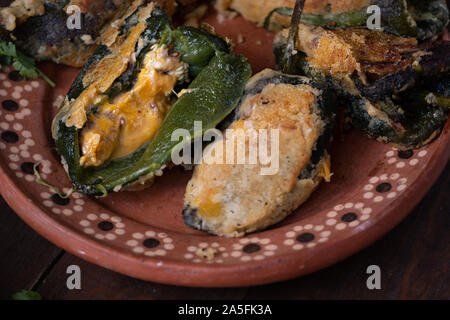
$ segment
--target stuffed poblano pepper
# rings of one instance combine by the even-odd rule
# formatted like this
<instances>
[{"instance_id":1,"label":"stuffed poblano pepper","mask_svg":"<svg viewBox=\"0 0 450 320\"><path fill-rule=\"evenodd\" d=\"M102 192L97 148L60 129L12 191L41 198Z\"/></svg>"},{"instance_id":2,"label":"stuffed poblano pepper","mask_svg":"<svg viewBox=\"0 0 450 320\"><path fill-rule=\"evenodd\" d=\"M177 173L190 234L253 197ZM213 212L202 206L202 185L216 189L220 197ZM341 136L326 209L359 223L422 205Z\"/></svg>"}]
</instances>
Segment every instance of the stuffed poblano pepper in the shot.
<instances>
[{"instance_id":1,"label":"stuffed poblano pepper","mask_svg":"<svg viewBox=\"0 0 450 320\"><path fill-rule=\"evenodd\" d=\"M14 0L6 7L0 8L0 27L9 32L10 40L14 42L19 49L28 55L40 60L52 60L56 62L78 67L82 66L93 52L98 44L97 40L101 30L108 21L112 20L115 15L125 12L133 0L115 0L109 1L91 0L87 1L71 0L40 0L32 1Z\"/></svg>"},{"instance_id":2,"label":"stuffed poblano pepper","mask_svg":"<svg viewBox=\"0 0 450 320\"><path fill-rule=\"evenodd\" d=\"M332 0L306 0L302 22L309 25L320 26L331 29L361 26L366 26L369 18L374 12L367 13L368 6L377 5L380 9L381 27L385 32L400 36L417 37L420 41L435 40L447 24L449 19L449 12L445 0L432 0L428 1L418 0L356 0L352 1ZM284 27L288 27L293 10L295 0L224 0L222 3L242 14L246 18L270 29L278 31Z\"/></svg>"},{"instance_id":3,"label":"stuffed poblano pepper","mask_svg":"<svg viewBox=\"0 0 450 320\"><path fill-rule=\"evenodd\" d=\"M298 51L291 66L293 73L307 75L320 82L330 82L339 93L353 123L373 137L382 141L394 143L401 148L413 148L422 146L435 138L447 120L448 109L441 105L445 99L435 99L434 106L423 99L420 106L410 104L403 97L405 92L414 92L425 84L438 82L449 75L450 61L450 43L445 41L420 47L415 38L400 38L379 32L358 28L331 31L301 24L299 28L297 46ZM287 63L284 58L287 42L287 30L278 34L274 48L280 67Z\"/></svg>"},{"instance_id":4,"label":"stuffed poblano pepper","mask_svg":"<svg viewBox=\"0 0 450 320\"><path fill-rule=\"evenodd\" d=\"M173 29L165 13L152 3L132 8L102 34L102 43L88 61L75 81L53 123L53 135L64 165L76 189L87 194L102 195L123 189L138 189L149 185L171 159L171 152L180 141L172 141L171 136L175 129L187 129L194 138L203 132L194 132L194 121L202 121L204 131L214 127L226 117L238 103L246 82L251 74L251 69L245 58L227 53L228 43L204 31L185 27Z\"/></svg>"},{"instance_id":5,"label":"stuffed poblano pepper","mask_svg":"<svg viewBox=\"0 0 450 320\"><path fill-rule=\"evenodd\" d=\"M205 149L206 160L196 167L192 178L187 185L183 215L185 224L196 229L227 237L239 237L251 232L264 229L282 220L299 206L306 201L323 179L331 180L330 159L327 150L332 134L335 116L335 102L331 93L327 88L305 77L293 76L266 69L251 78L223 138L215 141ZM246 159L240 159L237 152L244 145ZM251 153L257 151L261 157L252 162ZM267 152L271 161L264 160L261 156L261 152ZM232 161L227 161L230 154L234 155Z\"/></svg>"},{"instance_id":6,"label":"stuffed poblano pepper","mask_svg":"<svg viewBox=\"0 0 450 320\"><path fill-rule=\"evenodd\" d=\"M9 41L13 41L19 49L28 55L39 60L48 60L77 67L81 67L93 53L99 43L102 30L119 18L131 7L137 7L143 2L151 2L136 0L25 0L15 0L2 7L0 3L0 27L9 33ZM154 0L170 17L179 5L190 4L198 0Z\"/></svg>"}]
</instances>

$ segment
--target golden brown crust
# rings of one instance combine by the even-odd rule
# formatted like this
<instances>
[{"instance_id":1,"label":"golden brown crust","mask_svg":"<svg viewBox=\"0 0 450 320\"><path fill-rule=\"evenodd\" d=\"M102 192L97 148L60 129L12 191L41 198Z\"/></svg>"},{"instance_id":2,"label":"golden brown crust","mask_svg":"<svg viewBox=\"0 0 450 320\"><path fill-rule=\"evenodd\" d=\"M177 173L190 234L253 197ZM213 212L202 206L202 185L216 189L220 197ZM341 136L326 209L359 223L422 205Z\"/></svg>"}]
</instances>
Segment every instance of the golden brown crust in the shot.
<instances>
[{"instance_id":1,"label":"golden brown crust","mask_svg":"<svg viewBox=\"0 0 450 320\"><path fill-rule=\"evenodd\" d=\"M196 210L197 218L201 220L205 229L215 234L229 237L240 236L250 232L263 229L279 221L304 202L321 181L320 177L302 180L298 179L299 174L309 161L313 147L323 129L323 123L315 109L318 92L309 85L267 84L261 93L248 96L242 103L240 111L240 119L234 122L229 129L236 129L233 133L225 133L225 141L214 142L210 148L223 144L224 150L223 162L225 162L226 143L232 139L245 142L248 157L249 144L260 146L260 141L248 139L251 130L268 129L269 142L271 129L279 129L279 170L273 175L261 175L261 168L268 167L259 161L255 164L212 164L204 163L196 167L193 177L188 184L185 197L185 206ZM270 70L266 70L255 76L263 78L274 72ZM269 155L277 149L271 149L269 143Z\"/></svg>"},{"instance_id":2,"label":"golden brown crust","mask_svg":"<svg viewBox=\"0 0 450 320\"><path fill-rule=\"evenodd\" d=\"M138 4L153 2L158 5L167 13L169 17L173 16L179 6L176 0L156 0L152 1L148 0L137 1L131 0L114 0L110 1L98 0L70 0L62 10L66 11L71 6L77 6L82 14L86 14L92 21L96 20L97 26L102 27L94 34L85 34L69 37L57 43L48 43L39 39L32 40L43 44L39 48L32 52L27 53L40 60L52 60L56 62L76 67L82 67L95 50L100 41L105 37L96 36L107 30L106 38L111 39L110 43L114 43L114 37L110 34L113 30L109 27L130 8L135 8ZM27 21L31 17L45 15L45 9L44 4L54 2L57 0L15 0L8 7L0 8L0 26L11 32L15 30L20 25ZM181 4L191 4L199 0L183 0L178 2ZM53 28L50 23L47 28ZM27 42L29 39L20 40Z\"/></svg>"},{"instance_id":3,"label":"golden brown crust","mask_svg":"<svg viewBox=\"0 0 450 320\"><path fill-rule=\"evenodd\" d=\"M351 46L353 55L357 61L361 64L361 68L364 74L374 79L377 79L392 73L404 70L412 63L413 59L404 54L410 53L417 50L418 41L414 38L401 38L389 34L358 28L357 29L335 30L334 34Z\"/></svg>"},{"instance_id":4,"label":"golden brown crust","mask_svg":"<svg viewBox=\"0 0 450 320\"><path fill-rule=\"evenodd\" d=\"M0 27L2 27L8 31L13 31L17 25L26 21L30 17L44 14L45 10L44 6L45 0L14 0L8 7L0 8Z\"/></svg>"},{"instance_id":5,"label":"golden brown crust","mask_svg":"<svg viewBox=\"0 0 450 320\"><path fill-rule=\"evenodd\" d=\"M371 80L376 80L392 73L402 71L412 64L413 59L409 53L417 51L417 40L413 38L402 38L380 32L359 28L332 31L317 27L301 24L299 28L299 35L297 45L298 50L306 53L309 63L312 67L316 68L329 75L344 74L350 75L357 71L363 78L368 78ZM288 30L284 30L277 35L276 41L286 41Z\"/></svg>"},{"instance_id":6,"label":"golden brown crust","mask_svg":"<svg viewBox=\"0 0 450 320\"><path fill-rule=\"evenodd\" d=\"M81 80L85 88L75 100L65 102L69 106L64 123L68 128L73 126L81 130L79 137L81 154L80 159L80 165L84 167L101 166L107 161L125 157L133 153L155 136L171 105L171 95L177 83L186 79L188 70L186 64L182 62L179 55L173 55L167 45L160 45L154 44L139 62L139 68L131 88L120 92L117 96L112 98L105 94L112 85L123 73L130 63L136 63L136 50L144 46L145 33L148 18L152 15L155 6L154 2L141 7L137 1L137 7L130 8L136 13L135 25L122 34L112 32L108 33L111 37L109 47L110 51L100 59L92 63ZM108 28L115 31L128 16L128 12L117 24ZM95 112L90 111L95 105Z\"/></svg>"},{"instance_id":7,"label":"golden brown crust","mask_svg":"<svg viewBox=\"0 0 450 320\"><path fill-rule=\"evenodd\" d=\"M98 45L79 45L65 39L61 45L57 46L44 46L39 49L39 53L35 58L42 60L46 60L51 58L53 61L59 64L63 64L75 67L82 67L88 59L94 52Z\"/></svg>"}]
</instances>

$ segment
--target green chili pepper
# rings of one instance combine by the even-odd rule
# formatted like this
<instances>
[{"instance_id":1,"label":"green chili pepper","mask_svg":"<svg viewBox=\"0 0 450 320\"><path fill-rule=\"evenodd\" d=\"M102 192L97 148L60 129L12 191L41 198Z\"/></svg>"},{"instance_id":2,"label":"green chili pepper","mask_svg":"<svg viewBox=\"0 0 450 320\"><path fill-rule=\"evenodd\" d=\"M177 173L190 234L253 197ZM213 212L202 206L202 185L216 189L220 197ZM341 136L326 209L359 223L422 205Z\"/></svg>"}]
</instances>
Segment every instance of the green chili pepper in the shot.
<instances>
[{"instance_id":1,"label":"green chili pepper","mask_svg":"<svg viewBox=\"0 0 450 320\"><path fill-rule=\"evenodd\" d=\"M406 0L378 0L380 1L375 1L375 5L379 6L381 10L381 27L384 32L396 35L396 36L411 37L417 37L418 33L417 25L414 20L409 11L408 4Z\"/></svg>"},{"instance_id":2,"label":"green chili pepper","mask_svg":"<svg viewBox=\"0 0 450 320\"><path fill-rule=\"evenodd\" d=\"M393 121L388 114L382 111L379 103L373 106L379 110L379 114L373 115L373 112L368 112L367 105L368 101L364 97L349 96L346 102L346 106L353 124L364 131L372 137L385 142L393 143L403 149L419 148L430 142L430 139L435 137L441 130L448 118L448 111L444 108L431 106L424 101L419 105L408 104L403 102L399 108L402 108L404 114L398 122Z\"/></svg>"},{"instance_id":3,"label":"green chili pepper","mask_svg":"<svg viewBox=\"0 0 450 320\"><path fill-rule=\"evenodd\" d=\"M419 90L421 91L414 92L410 97L411 102L415 105L419 105L428 104L432 106L438 107L449 108L450 110L450 97L444 96L444 95L433 92L426 90Z\"/></svg>"},{"instance_id":4,"label":"green chili pepper","mask_svg":"<svg viewBox=\"0 0 450 320\"><path fill-rule=\"evenodd\" d=\"M441 129L448 119L448 111L446 107L450 99L436 90L432 91L417 91L417 83L422 83L419 73L413 75L412 84L407 91L403 92L398 88L380 85L377 89L384 92L375 92L371 95L365 96L360 92L364 90L353 91L348 89L348 83L355 80L348 76L340 79L328 76L308 64L304 54L300 53L295 57L297 74L302 74L310 77L325 86L330 84L336 91L352 122L355 126L364 131L371 137L398 145L401 148L415 148L420 147L430 142L430 137L434 137ZM395 79L394 74L387 78L385 83L389 83L389 78ZM430 92L435 100L426 99ZM444 75L435 74L436 79ZM354 84L353 88L358 87Z\"/></svg>"},{"instance_id":5,"label":"green chili pepper","mask_svg":"<svg viewBox=\"0 0 450 320\"><path fill-rule=\"evenodd\" d=\"M401 93L400 98L408 104L419 108L425 104L436 107L445 108L450 109L450 76L437 80L433 80L427 79L426 83L421 83L421 89L408 90Z\"/></svg>"},{"instance_id":6,"label":"green chili pepper","mask_svg":"<svg viewBox=\"0 0 450 320\"><path fill-rule=\"evenodd\" d=\"M174 52L181 54L181 60L193 67L192 76L197 75L183 95L173 104L154 138L129 156L109 161L98 167L89 167L85 168L80 165L80 130L74 126L67 126L65 122L68 110L63 108L54 119L53 131L57 148L61 155L69 175L76 189L87 194L96 195L103 195L134 183L140 179L152 179L155 173L170 161L171 152L180 142L171 140L172 132L177 129L187 129L193 138L203 132L194 132L194 121L202 121L203 131L213 128L220 122L235 108L244 89L245 84L251 75L251 68L244 57L226 53L228 46L222 39L210 35L203 31L189 28L172 29L165 14L160 9L154 9L151 16L146 21L147 28L140 40L136 55L136 60L114 83L105 93L109 99L131 88L145 56L153 45L172 45ZM67 101L78 98L87 87L83 84L83 79L95 64L107 57L111 52L107 46L101 45L87 63L75 81L69 92ZM128 32L131 28L125 27L122 32Z\"/></svg>"},{"instance_id":7,"label":"green chili pepper","mask_svg":"<svg viewBox=\"0 0 450 320\"><path fill-rule=\"evenodd\" d=\"M192 228L224 236L238 236L265 228L283 219L296 207L301 205L322 179L330 178L328 148L335 121L335 112L336 102L332 94L324 87L305 77L288 75L268 69L253 76L246 86L245 91L235 112L230 129L235 129L243 124L245 129L247 121L251 123L251 130L266 129L280 129L280 143L289 143L296 140L298 130L309 128L315 133L297 142L299 147L280 149L276 156L280 162L280 171L264 178L254 169L263 165L259 162L252 164L237 164L231 169L216 163L199 165L187 187L184 207L182 212L185 224ZM283 178L286 174L296 175L297 179L289 190L278 192L274 195L270 190L279 190L279 184L271 185L270 180ZM210 207L202 205L209 200L197 201L198 195L205 195L208 200L217 193L224 194L218 201L212 212ZM286 94L290 95L296 91L310 94L311 99L307 102L294 99L291 103L286 101ZM284 119L273 118L271 123L267 123L267 116L273 114L274 111L290 120L292 130L283 130ZM213 192L206 179L218 180ZM252 213L252 219L247 219L246 214L255 206L262 206ZM255 145L259 149L264 147L260 139L256 138ZM276 206L267 206L268 202L277 198L278 202ZM261 184L259 191L244 186L253 186ZM224 142L216 140L213 144L218 147ZM297 156L307 154L308 160L302 158ZM293 108L302 109L294 112Z\"/></svg>"},{"instance_id":8,"label":"green chili pepper","mask_svg":"<svg viewBox=\"0 0 450 320\"><path fill-rule=\"evenodd\" d=\"M212 35L205 31L191 27L180 27L168 33L165 33L161 42L164 43L174 43L174 51L182 53L182 61L190 65L189 73L191 77L196 77L207 64L210 59L214 56L216 51L221 51L225 52L229 50L229 45L224 41L222 39Z\"/></svg>"},{"instance_id":9,"label":"green chili pepper","mask_svg":"<svg viewBox=\"0 0 450 320\"><path fill-rule=\"evenodd\" d=\"M410 37L416 37L421 41L427 41L435 39L440 34L447 24L449 20L449 11L445 1L443 0L424 1L420 0L379 0L372 3L379 6L381 11L381 26L385 32L399 36ZM370 15L367 12L367 6L362 9L336 13L312 14L303 14L301 21L306 24L314 26L321 26L329 29L342 28L348 28L366 25L368 19ZM273 17L276 13L282 16L291 16L293 12L293 8L281 7L273 10L267 17L264 22L264 27L269 30L278 31L284 27L273 23Z\"/></svg>"},{"instance_id":10,"label":"green chili pepper","mask_svg":"<svg viewBox=\"0 0 450 320\"><path fill-rule=\"evenodd\" d=\"M346 28L354 26L359 26L365 24L367 20L368 16L366 12L367 8L360 10L354 10L342 13L334 13L336 14L327 13L322 15L314 14L303 14L300 22L310 25L317 26L321 26L331 28ZM292 8L283 7L274 9L267 17L264 22L264 28L271 30L278 30L281 28L278 26L272 26L272 19L275 13L284 16L291 16L293 12Z\"/></svg>"},{"instance_id":11,"label":"green chili pepper","mask_svg":"<svg viewBox=\"0 0 450 320\"><path fill-rule=\"evenodd\" d=\"M432 47L425 50L412 46L405 55L403 62L409 61L409 66L385 75L380 78L370 81L357 72L352 73L338 72L334 73L327 71L328 66L310 65L308 56L304 52L299 52L288 62L285 52L289 41L281 34L274 43L274 51L279 67L284 68L287 63L295 63L289 69L295 74L307 75L324 86L331 85L339 96L342 104L346 109L353 124L374 138L395 144L402 148L411 148L420 147L430 142L430 139L436 137L448 119L448 110L446 106L450 95L448 91L448 73L450 69L450 59L448 55L450 43L446 42L435 43ZM423 92L417 91L417 87L428 89L427 96L417 96ZM359 59L366 64L370 64L370 60L361 55ZM330 32L321 34L326 37ZM383 63L382 60L374 63Z\"/></svg>"},{"instance_id":12,"label":"green chili pepper","mask_svg":"<svg viewBox=\"0 0 450 320\"><path fill-rule=\"evenodd\" d=\"M430 0L426 1L420 0L408 0L408 6L412 16L416 22L418 30L418 34L417 36L419 40L424 41L435 40L437 37L447 25L449 21L449 10L445 0Z\"/></svg>"},{"instance_id":13,"label":"green chili pepper","mask_svg":"<svg viewBox=\"0 0 450 320\"><path fill-rule=\"evenodd\" d=\"M90 4L85 6L80 6L77 1L59 0L38 1L44 6L44 10L43 14L36 15L29 17L23 21L17 21L17 25L10 33L11 37L19 49L26 54L38 60L52 60L58 63L62 63L74 66L79 66L83 63L84 59L94 51L96 46L95 40L104 26L113 18L117 11L126 10L126 7L132 3L123 2L118 1L111 5L104 1L95 0L90 2ZM80 18L81 23L73 28L67 26L71 16L66 10L73 4L79 6L79 15L71 17L76 19ZM93 41L91 44L82 40L88 35ZM101 11L100 15L97 11Z\"/></svg>"}]
</instances>

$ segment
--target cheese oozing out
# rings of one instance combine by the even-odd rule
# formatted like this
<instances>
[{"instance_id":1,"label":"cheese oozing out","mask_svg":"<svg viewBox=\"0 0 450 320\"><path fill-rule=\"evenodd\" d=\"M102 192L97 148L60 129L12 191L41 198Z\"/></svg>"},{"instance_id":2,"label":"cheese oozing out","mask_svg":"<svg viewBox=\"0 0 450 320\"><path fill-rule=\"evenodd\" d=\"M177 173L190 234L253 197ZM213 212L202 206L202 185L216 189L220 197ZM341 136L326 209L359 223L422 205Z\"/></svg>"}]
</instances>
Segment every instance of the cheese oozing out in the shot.
<instances>
[{"instance_id":1,"label":"cheese oozing out","mask_svg":"<svg viewBox=\"0 0 450 320\"><path fill-rule=\"evenodd\" d=\"M122 93L112 101L107 100L99 106L96 112L88 115L87 122L80 134L80 142L82 155L80 159L80 164L85 167L102 165L105 161L112 160L130 155L155 136L163 121L170 107L170 99L176 84L186 78L187 66L183 63L178 55L171 55L169 48L164 46L154 46L145 57L143 61L143 66L138 75L136 83L130 91Z\"/></svg>"}]
</instances>

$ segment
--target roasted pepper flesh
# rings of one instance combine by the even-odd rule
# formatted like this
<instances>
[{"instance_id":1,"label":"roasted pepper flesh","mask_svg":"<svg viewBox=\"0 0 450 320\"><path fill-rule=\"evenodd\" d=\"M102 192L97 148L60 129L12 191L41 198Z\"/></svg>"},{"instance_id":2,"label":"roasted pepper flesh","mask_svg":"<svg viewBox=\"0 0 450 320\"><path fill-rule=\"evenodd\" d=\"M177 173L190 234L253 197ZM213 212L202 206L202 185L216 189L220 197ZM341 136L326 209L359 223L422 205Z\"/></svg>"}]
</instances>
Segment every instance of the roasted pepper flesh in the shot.
<instances>
[{"instance_id":1,"label":"roasted pepper flesh","mask_svg":"<svg viewBox=\"0 0 450 320\"><path fill-rule=\"evenodd\" d=\"M324 84L331 84L338 93L353 123L373 137L381 141L394 143L401 148L414 148L423 146L436 137L447 120L447 111L440 106L423 100L420 106L413 106L402 96L415 91L418 87L437 81L441 78L448 76L450 65L448 54L450 47L450 42L439 42L426 46L419 46L414 38L399 38L378 32L358 28L332 31L321 28L301 25L297 45L298 52L295 57L294 73L307 75ZM274 48L280 67L286 63L283 58L287 45L286 30L278 35Z\"/></svg>"},{"instance_id":2,"label":"roasted pepper flesh","mask_svg":"<svg viewBox=\"0 0 450 320\"><path fill-rule=\"evenodd\" d=\"M99 194L101 186L111 192L116 186L124 186L144 176L152 176L171 159L171 150L178 145L179 141L170 141L173 131L179 129L185 129L189 131L193 139L208 129L217 126L236 106L243 91L245 83L251 75L251 69L242 57L226 54L218 54L191 84L187 93L183 94L171 108L156 136L150 143L128 157L111 161L98 169L88 168L83 171L81 191L92 194ZM194 132L194 121L203 121L203 132Z\"/></svg>"},{"instance_id":3,"label":"roasted pepper flesh","mask_svg":"<svg viewBox=\"0 0 450 320\"><path fill-rule=\"evenodd\" d=\"M170 107L170 99L175 85L185 79L186 73L188 67L180 61L179 55L171 56L167 45L153 48L146 56L142 68L138 75L136 83L132 90L118 96L113 103L106 103L98 107L98 111L88 116L88 123L81 132L81 140L82 156L79 163L85 167L102 165L105 161L119 158L129 155L138 149L155 135Z\"/></svg>"},{"instance_id":4,"label":"roasted pepper flesh","mask_svg":"<svg viewBox=\"0 0 450 320\"><path fill-rule=\"evenodd\" d=\"M172 131L181 128L191 129L195 120L203 121L205 130L215 126L232 111L237 103L246 81L250 76L250 67L244 58L226 53L228 46L225 41L200 30L173 29L163 12L149 4L127 14L117 30L110 30L95 54L91 57L74 83L62 108L54 120L53 131L57 146L69 175L76 189L89 194L100 195L136 184L144 184L153 179L154 174L170 161L171 149L179 143L171 141ZM174 89L180 90L188 79L194 80L177 102ZM200 54L193 56L191 49Z\"/></svg>"},{"instance_id":5,"label":"roasted pepper flesh","mask_svg":"<svg viewBox=\"0 0 450 320\"><path fill-rule=\"evenodd\" d=\"M187 185L183 213L184 223L190 227L222 236L235 237L266 228L284 218L304 202L317 187L323 178L330 180L330 162L326 151L334 122L334 104L329 91L307 78L291 76L267 69L255 75L247 84L245 92L234 114L233 121L224 133L224 139L215 140L210 146L214 150L220 149L224 151L212 156L216 161L209 162L205 161L196 167L192 178ZM266 149L276 160L278 169L263 175L261 169L269 167L256 159L254 163L235 159L229 163L226 158L230 153L237 155L237 145L244 145L246 157L250 158L251 148ZM277 145L264 146L260 135L262 131L270 131L279 130L279 139ZM236 144L228 143L237 140Z\"/></svg>"},{"instance_id":6,"label":"roasted pepper flesh","mask_svg":"<svg viewBox=\"0 0 450 320\"><path fill-rule=\"evenodd\" d=\"M348 28L360 26L366 26L370 15L367 11L369 5L377 5L381 11L381 27L384 32L390 33L398 36L411 37L415 37L420 41L424 41L435 40L447 25L449 20L449 11L445 0L434 0L430 1L414 0L371 0L373 1L355 2L355 6L348 6L339 10L333 10L332 5L330 10L324 9L316 11L306 10L302 17L302 22L312 26L319 26L331 29ZM289 18L293 13L293 0L290 7L278 7L269 12L261 13L257 18L266 17L264 24L265 28L277 31L289 25ZM346 5L346 1L341 3ZM263 7L267 7L266 3Z\"/></svg>"}]
</instances>

